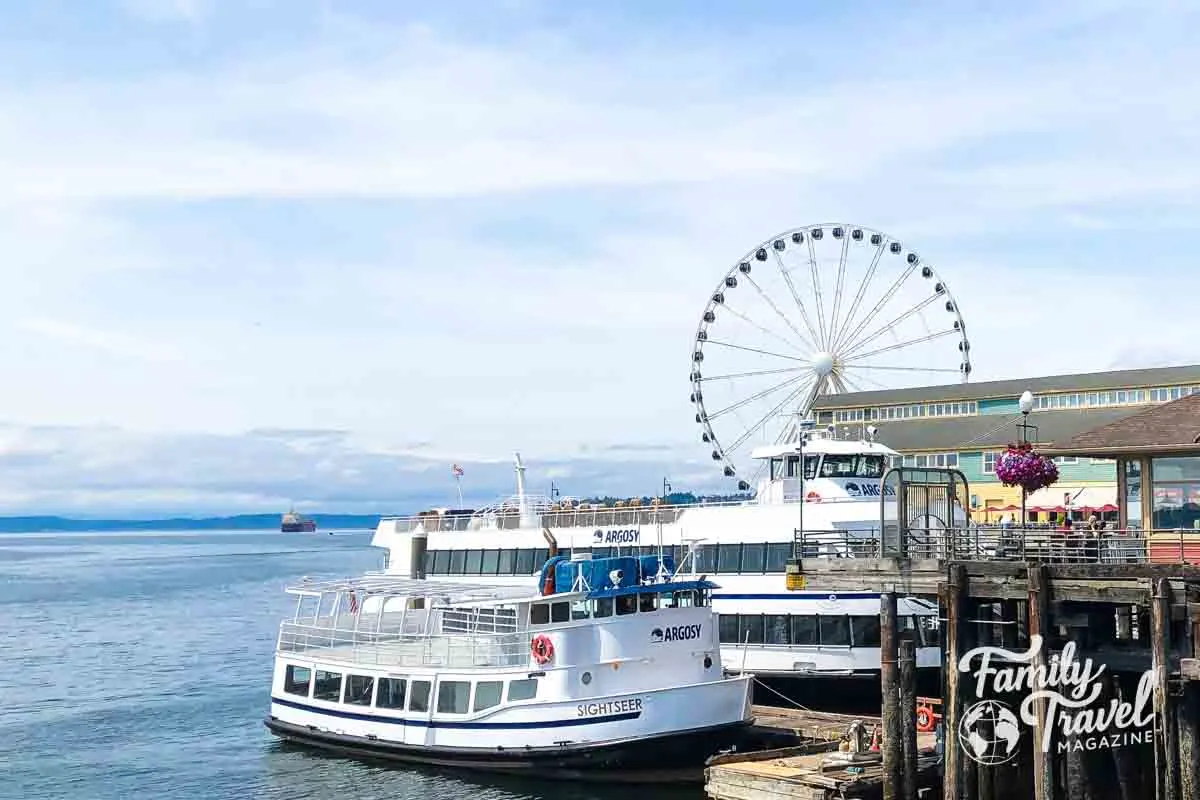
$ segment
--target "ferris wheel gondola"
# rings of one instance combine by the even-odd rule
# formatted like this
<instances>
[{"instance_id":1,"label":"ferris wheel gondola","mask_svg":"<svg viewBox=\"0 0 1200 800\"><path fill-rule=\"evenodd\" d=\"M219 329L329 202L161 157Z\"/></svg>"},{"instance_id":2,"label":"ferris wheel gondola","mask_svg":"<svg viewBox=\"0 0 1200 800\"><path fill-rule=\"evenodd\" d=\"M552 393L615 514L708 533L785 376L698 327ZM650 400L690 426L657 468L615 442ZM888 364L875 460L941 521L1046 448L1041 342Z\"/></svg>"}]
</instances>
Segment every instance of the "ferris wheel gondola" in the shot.
<instances>
[{"instance_id":1,"label":"ferris wheel gondola","mask_svg":"<svg viewBox=\"0 0 1200 800\"><path fill-rule=\"evenodd\" d=\"M703 310L691 352L691 398L703 441L712 447L711 456L727 477L739 479L739 489L750 488L749 450L759 444L792 442L822 395L900 388L906 385L950 382L952 376L966 382L971 372L970 347L962 313L944 278L922 257L888 234L861 226L839 223L800 227L772 237L751 249L728 270L711 294Z\"/></svg>"}]
</instances>

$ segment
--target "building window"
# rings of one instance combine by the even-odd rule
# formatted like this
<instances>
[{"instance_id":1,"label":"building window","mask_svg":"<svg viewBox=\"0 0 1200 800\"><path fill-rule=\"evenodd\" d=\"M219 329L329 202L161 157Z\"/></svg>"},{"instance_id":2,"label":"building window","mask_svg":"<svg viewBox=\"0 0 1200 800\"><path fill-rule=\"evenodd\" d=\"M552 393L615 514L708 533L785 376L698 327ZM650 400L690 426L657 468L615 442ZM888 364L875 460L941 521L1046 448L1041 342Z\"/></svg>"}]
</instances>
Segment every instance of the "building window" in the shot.
<instances>
[{"instance_id":1,"label":"building window","mask_svg":"<svg viewBox=\"0 0 1200 800\"><path fill-rule=\"evenodd\" d=\"M997 460L999 454L994 451L986 451L982 453L982 472L986 474L994 474Z\"/></svg>"},{"instance_id":2,"label":"building window","mask_svg":"<svg viewBox=\"0 0 1200 800\"><path fill-rule=\"evenodd\" d=\"M1053 459L1056 464L1063 465L1073 465L1078 463L1078 457L1072 456L1058 456Z\"/></svg>"},{"instance_id":3,"label":"building window","mask_svg":"<svg viewBox=\"0 0 1200 800\"><path fill-rule=\"evenodd\" d=\"M926 454L907 455L903 457L903 466L922 468L928 467L933 468L956 468L959 462L957 453L932 453Z\"/></svg>"}]
</instances>

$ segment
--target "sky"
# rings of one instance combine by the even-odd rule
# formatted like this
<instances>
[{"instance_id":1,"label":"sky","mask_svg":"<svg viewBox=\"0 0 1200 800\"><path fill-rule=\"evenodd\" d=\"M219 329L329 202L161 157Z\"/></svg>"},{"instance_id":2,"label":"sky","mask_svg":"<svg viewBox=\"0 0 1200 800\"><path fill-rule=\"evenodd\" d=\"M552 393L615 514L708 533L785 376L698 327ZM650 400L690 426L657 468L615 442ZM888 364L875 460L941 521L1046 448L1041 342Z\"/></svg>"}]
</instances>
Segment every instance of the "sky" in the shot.
<instances>
[{"instance_id":1,"label":"sky","mask_svg":"<svg viewBox=\"0 0 1200 800\"><path fill-rule=\"evenodd\" d=\"M338 2L334 0L48 0L38 4L0 0L0 323L5 391L0 410L0 513L130 514L307 511L394 513L456 503L450 463L462 464L468 505L513 491L512 451L523 453L532 490L555 484L563 494L653 494L665 475L677 489L729 489L699 436L685 376L699 319L714 286L745 253L782 230L835 220L872 227L914 244L950 283L971 333L973 380L1200 362L1194 315L1194 257L1200 196L1200 55L1193 38L1200 12L1183 2L927 3L902 10L871 4L620 2Z\"/></svg>"}]
</instances>

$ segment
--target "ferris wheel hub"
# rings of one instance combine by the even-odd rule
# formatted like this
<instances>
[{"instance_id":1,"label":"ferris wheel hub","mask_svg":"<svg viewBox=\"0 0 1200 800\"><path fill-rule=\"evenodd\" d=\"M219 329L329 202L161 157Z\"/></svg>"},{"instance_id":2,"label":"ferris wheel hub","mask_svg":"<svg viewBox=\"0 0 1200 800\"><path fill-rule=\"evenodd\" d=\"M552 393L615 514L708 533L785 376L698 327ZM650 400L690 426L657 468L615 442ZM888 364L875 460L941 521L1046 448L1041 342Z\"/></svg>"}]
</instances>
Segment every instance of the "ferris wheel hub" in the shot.
<instances>
[{"instance_id":1,"label":"ferris wheel hub","mask_svg":"<svg viewBox=\"0 0 1200 800\"><path fill-rule=\"evenodd\" d=\"M814 355L812 361L812 367L815 374L819 377L828 377L833 371L835 363L835 358L833 354L827 351L823 351Z\"/></svg>"}]
</instances>

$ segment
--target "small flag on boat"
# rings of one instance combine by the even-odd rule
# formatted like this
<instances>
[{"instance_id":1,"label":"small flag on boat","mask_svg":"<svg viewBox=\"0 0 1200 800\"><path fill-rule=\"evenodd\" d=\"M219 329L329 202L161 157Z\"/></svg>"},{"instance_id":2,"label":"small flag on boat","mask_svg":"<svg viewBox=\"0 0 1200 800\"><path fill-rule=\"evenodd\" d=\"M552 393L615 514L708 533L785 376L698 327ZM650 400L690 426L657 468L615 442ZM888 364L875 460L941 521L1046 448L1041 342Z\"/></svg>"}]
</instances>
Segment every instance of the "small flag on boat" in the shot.
<instances>
[{"instance_id":1,"label":"small flag on boat","mask_svg":"<svg viewBox=\"0 0 1200 800\"><path fill-rule=\"evenodd\" d=\"M350 611L353 615L358 613L358 603L356 593L357 592L351 591L349 595L350 607Z\"/></svg>"},{"instance_id":2,"label":"small flag on boat","mask_svg":"<svg viewBox=\"0 0 1200 800\"><path fill-rule=\"evenodd\" d=\"M453 475L457 478L463 476L464 472L462 468L456 463L452 465L452 469Z\"/></svg>"}]
</instances>

